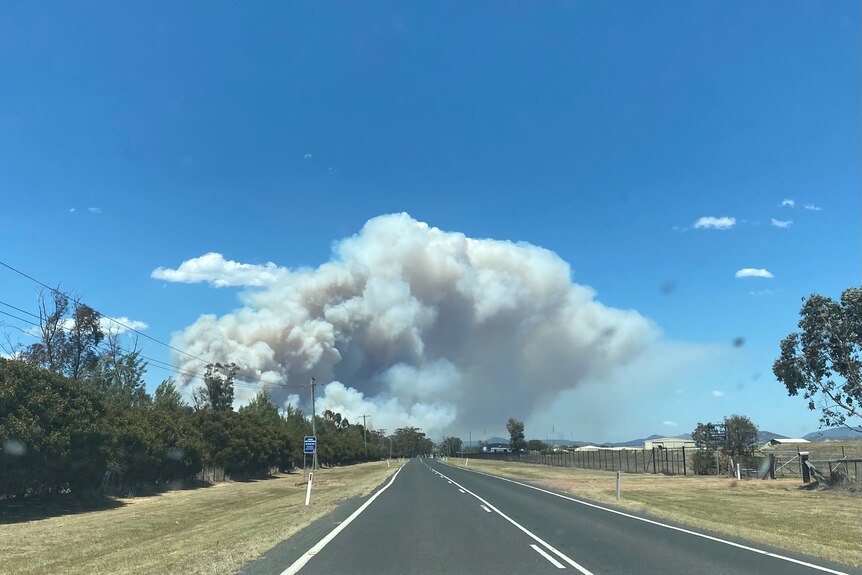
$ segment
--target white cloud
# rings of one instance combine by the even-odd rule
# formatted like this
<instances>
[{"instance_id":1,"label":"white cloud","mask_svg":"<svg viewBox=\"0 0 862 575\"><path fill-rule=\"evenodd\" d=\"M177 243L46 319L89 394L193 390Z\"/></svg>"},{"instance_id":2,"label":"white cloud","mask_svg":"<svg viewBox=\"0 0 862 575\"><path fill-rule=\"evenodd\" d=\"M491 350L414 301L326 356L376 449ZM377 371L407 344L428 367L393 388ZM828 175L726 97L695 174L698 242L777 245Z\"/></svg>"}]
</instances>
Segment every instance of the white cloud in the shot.
<instances>
[{"instance_id":1,"label":"white cloud","mask_svg":"<svg viewBox=\"0 0 862 575\"><path fill-rule=\"evenodd\" d=\"M772 218L771 223L772 226L785 229L788 228L793 224L792 220L787 220L783 221Z\"/></svg>"},{"instance_id":2,"label":"white cloud","mask_svg":"<svg viewBox=\"0 0 862 575\"><path fill-rule=\"evenodd\" d=\"M702 217L697 220L694 225L694 229L715 229L722 230L729 229L735 226L737 220L733 217L716 217L709 216L705 217Z\"/></svg>"},{"instance_id":3,"label":"white cloud","mask_svg":"<svg viewBox=\"0 0 862 575\"><path fill-rule=\"evenodd\" d=\"M750 295L755 296L765 296L772 295L775 293L773 290L767 289L765 290L754 290L749 292Z\"/></svg>"},{"instance_id":4,"label":"white cloud","mask_svg":"<svg viewBox=\"0 0 862 575\"><path fill-rule=\"evenodd\" d=\"M145 322L137 320L132 320L127 317L123 316L112 318L104 316L100 318L100 327L104 333L108 333L121 334L131 330L130 329L141 331L146 329L150 326Z\"/></svg>"},{"instance_id":5,"label":"white cloud","mask_svg":"<svg viewBox=\"0 0 862 575\"><path fill-rule=\"evenodd\" d=\"M804 209L812 211L822 211L822 208L818 206L811 204L805 204Z\"/></svg>"},{"instance_id":6,"label":"white cloud","mask_svg":"<svg viewBox=\"0 0 862 575\"><path fill-rule=\"evenodd\" d=\"M313 158L312 154L310 153L305 153L303 157L304 160L309 160Z\"/></svg>"},{"instance_id":7,"label":"white cloud","mask_svg":"<svg viewBox=\"0 0 862 575\"><path fill-rule=\"evenodd\" d=\"M98 207L92 207L88 208L88 211L93 214L100 214L102 213L102 209Z\"/></svg>"},{"instance_id":8,"label":"white cloud","mask_svg":"<svg viewBox=\"0 0 862 575\"><path fill-rule=\"evenodd\" d=\"M571 267L553 252L528 244L470 237L432 227L401 213L370 219L358 233L334 244L332 260L314 269L289 270L272 264L263 267L226 261L217 253L185 262L176 270L157 269L152 276L173 281L208 281L214 285L258 285L265 289L243 292L239 309L221 316L203 315L173 338L173 345L205 360L235 361L241 368L240 376L305 386L313 375L322 385L320 401L353 421L363 414L372 414L376 428L416 424L429 433L458 425L497 426L515 413L537 413L560 394L589 382L600 387L622 370L660 351L659 329L639 312L603 306L591 288L571 282ZM179 367L196 372L202 367L197 359L173 356ZM287 389L273 389L275 402L285 402ZM687 347L678 354L687 361L696 354Z\"/></svg>"},{"instance_id":9,"label":"white cloud","mask_svg":"<svg viewBox=\"0 0 862 575\"><path fill-rule=\"evenodd\" d=\"M711 392L713 397L719 398L724 396L726 394L722 391L716 390L714 390Z\"/></svg>"},{"instance_id":10,"label":"white cloud","mask_svg":"<svg viewBox=\"0 0 862 575\"><path fill-rule=\"evenodd\" d=\"M662 425L668 427L677 427L678 425L678 423L673 421L668 420L662 422Z\"/></svg>"},{"instance_id":11,"label":"white cloud","mask_svg":"<svg viewBox=\"0 0 862 575\"><path fill-rule=\"evenodd\" d=\"M745 268L738 270L735 274L735 278L747 278L751 277L766 278L772 278L775 276L770 272L763 268Z\"/></svg>"},{"instance_id":12,"label":"white cloud","mask_svg":"<svg viewBox=\"0 0 862 575\"><path fill-rule=\"evenodd\" d=\"M264 286L271 285L288 274L288 270L279 267L271 261L264 265L239 263L231 260L226 260L220 253L210 252L202 256L184 261L177 269L159 267L152 271L151 277L171 282L188 283L208 282L215 287L244 286Z\"/></svg>"},{"instance_id":13,"label":"white cloud","mask_svg":"<svg viewBox=\"0 0 862 575\"><path fill-rule=\"evenodd\" d=\"M72 207L74 208L70 208L69 211L70 213L74 213L76 210L76 208Z\"/></svg>"},{"instance_id":14,"label":"white cloud","mask_svg":"<svg viewBox=\"0 0 862 575\"><path fill-rule=\"evenodd\" d=\"M791 208L795 206L795 200L786 198L781 202L780 206L785 207L791 207Z\"/></svg>"}]
</instances>

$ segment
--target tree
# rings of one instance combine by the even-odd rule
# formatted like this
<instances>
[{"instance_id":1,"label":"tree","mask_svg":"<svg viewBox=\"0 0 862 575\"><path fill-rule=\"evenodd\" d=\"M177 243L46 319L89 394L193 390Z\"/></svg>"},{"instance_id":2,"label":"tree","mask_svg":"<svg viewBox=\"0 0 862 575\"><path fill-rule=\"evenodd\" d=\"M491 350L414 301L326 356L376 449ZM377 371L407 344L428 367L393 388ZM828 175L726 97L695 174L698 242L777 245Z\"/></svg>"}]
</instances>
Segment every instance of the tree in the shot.
<instances>
[{"instance_id":1,"label":"tree","mask_svg":"<svg viewBox=\"0 0 862 575\"><path fill-rule=\"evenodd\" d=\"M216 363L207 365L204 377L204 387L196 389L193 395L196 408L200 410L223 411L232 411L234 392L234 379L238 369L235 363L227 364Z\"/></svg>"},{"instance_id":2,"label":"tree","mask_svg":"<svg viewBox=\"0 0 862 575\"><path fill-rule=\"evenodd\" d=\"M524 423L513 418L509 418L506 428L510 436L510 447L515 451L521 451L526 448L526 444L524 432Z\"/></svg>"},{"instance_id":3,"label":"tree","mask_svg":"<svg viewBox=\"0 0 862 575\"><path fill-rule=\"evenodd\" d=\"M253 415L271 424L276 425L281 422L281 418L278 412L278 408L271 402L271 398L268 392L262 390L247 404L239 409L239 413L249 415Z\"/></svg>"},{"instance_id":4,"label":"tree","mask_svg":"<svg viewBox=\"0 0 862 575\"><path fill-rule=\"evenodd\" d=\"M726 454L736 459L742 456L751 455L757 444L758 436L758 430L756 426L748 417L739 415L732 415L724 419L727 438L725 449Z\"/></svg>"},{"instance_id":5,"label":"tree","mask_svg":"<svg viewBox=\"0 0 862 575\"><path fill-rule=\"evenodd\" d=\"M162 411L177 413L185 412L189 408L188 404L184 401L182 395L176 387L175 381L172 377L168 377L159 384L155 391L152 404L154 409Z\"/></svg>"},{"instance_id":6,"label":"tree","mask_svg":"<svg viewBox=\"0 0 862 575\"><path fill-rule=\"evenodd\" d=\"M821 409L820 424L826 427L843 426L862 432L862 370L862 288L851 288L843 292L839 303L827 297L815 294L805 300L800 312L801 319L798 324L802 331L790 334L780 342L780 356L773 364L773 372L778 380L786 387L789 395L795 396L802 392L810 410Z\"/></svg>"},{"instance_id":7,"label":"tree","mask_svg":"<svg viewBox=\"0 0 862 575\"><path fill-rule=\"evenodd\" d=\"M48 302L48 296L45 291L40 291L38 297L39 325L38 342L27 347L23 354L24 361L55 373L61 373L65 362L66 346L66 334L64 330L64 321L69 308L69 298L58 290L51 290L51 303Z\"/></svg>"},{"instance_id":8,"label":"tree","mask_svg":"<svg viewBox=\"0 0 862 575\"><path fill-rule=\"evenodd\" d=\"M532 439L527 442L525 448L530 451L534 451L543 452L549 449L549 446L545 442L536 439Z\"/></svg>"},{"instance_id":9,"label":"tree","mask_svg":"<svg viewBox=\"0 0 862 575\"><path fill-rule=\"evenodd\" d=\"M414 457L430 453L433 447L433 443L421 429L413 427L398 428L391 437L392 443L393 455L399 457Z\"/></svg>"},{"instance_id":10,"label":"tree","mask_svg":"<svg viewBox=\"0 0 862 575\"><path fill-rule=\"evenodd\" d=\"M50 492L56 493L67 488L76 496L98 490L105 469L103 447L105 437L104 406L100 397L90 386L19 361L0 359L0 498Z\"/></svg>"},{"instance_id":11,"label":"tree","mask_svg":"<svg viewBox=\"0 0 862 575\"><path fill-rule=\"evenodd\" d=\"M462 451L463 443L461 439L457 437L445 437L442 442L441 447L444 454L450 456L456 455Z\"/></svg>"},{"instance_id":12,"label":"tree","mask_svg":"<svg viewBox=\"0 0 862 575\"><path fill-rule=\"evenodd\" d=\"M136 341L130 352L123 349L120 344L118 333L109 333L106 339L106 346L99 357L93 376L93 382L105 397L107 401L118 406L127 408L136 406L149 405L152 399L146 391L143 377L146 372L147 364L140 356Z\"/></svg>"},{"instance_id":13,"label":"tree","mask_svg":"<svg viewBox=\"0 0 862 575\"><path fill-rule=\"evenodd\" d=\"M95 370L99 357L97 349L104 337L100 322L100 316L95 310L84 304L75 301L73 316L66 338L66 347L64 356L65 370L66 375L72 379L79 380L90 374Z\"/></svg>"}]
</instances>

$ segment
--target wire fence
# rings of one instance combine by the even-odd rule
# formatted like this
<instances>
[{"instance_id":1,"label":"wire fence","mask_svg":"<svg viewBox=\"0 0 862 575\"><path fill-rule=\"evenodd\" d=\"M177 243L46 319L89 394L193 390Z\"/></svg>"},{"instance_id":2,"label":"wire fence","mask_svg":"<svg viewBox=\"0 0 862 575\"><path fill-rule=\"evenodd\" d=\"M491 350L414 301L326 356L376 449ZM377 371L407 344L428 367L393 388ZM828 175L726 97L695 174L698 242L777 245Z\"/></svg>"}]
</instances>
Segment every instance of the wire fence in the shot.
<instances>
[{"instance_id":1,"label":"wire fence","mask_svg":"<svg viewBox=\"0 0 862 575\"><path fill-rule=\"evenodd\" d=\"M472 453L467 456L471 458L517 462L562 467L599 470L672 475L693 475L697 472L694 460L696 449L683 448L621 449L602 449L571 451L552 453L525 452L519 453Z\"/></svg>"},{"instance_id":2,"label":"wire fence","mask_svg":"<svg viewBox=\"0 0 862 575\"><path fill-rule=\"evenodd\" d=\"M798 451L775 451L759 452L733 460L705 450L694 448L656 448L647 449L592 449L549 453L529 452L483 452L466 454L468 458L515 462L567 468L589 469L630 473L676 475L724 475L735 476L738 464L740 479L789 478L803 478L803 458ZM862 459L849 457L840 450L833 455L829 453L827 458L822 455L808 460L828 478L840 475L842 480L859 481L862 477Z\"/></svg>"}]
</instances>

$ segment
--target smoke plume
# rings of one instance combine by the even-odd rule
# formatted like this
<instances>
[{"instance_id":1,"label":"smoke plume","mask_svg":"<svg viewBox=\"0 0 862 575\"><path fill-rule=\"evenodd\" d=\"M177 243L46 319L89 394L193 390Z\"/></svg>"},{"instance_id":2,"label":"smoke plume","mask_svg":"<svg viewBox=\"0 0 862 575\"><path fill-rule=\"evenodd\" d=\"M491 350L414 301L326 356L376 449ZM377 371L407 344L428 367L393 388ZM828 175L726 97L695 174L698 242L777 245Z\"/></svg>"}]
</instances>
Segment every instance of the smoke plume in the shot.
<instances>
[{"instance_id":1,"label":"smoke plume","mask_svg":"<svg viewBox=\"0 0 862 575\"><path fill-rule=\"evenodd\" d=\"M602 382L618 368L636 360L658 340L655 325L635 311L609 308L596 301L593 289L572 282L570 266L553 252L525 243L473 238L432 227L403 213L373 218L355 235L335 243L332 260L314 269L288 269L270 264L257 266L228 261L215 253L184 262L175 270L160 268L153 275L173 282L208 282L215 286L245 285L240 308L223 316L203 315L173 338L173 345L210 361L234 362L241 368L239 379L260 378L285 385L305 385L313 375L323 385L318 391L318 408L339 411L353 422L366 414L377 429L413 425L434 433L465 424L498 426L509 416L524 418L585 381ZM279 387L270 390L276 402L296 402L298 390ZM203 367L197 360L178 355L173 360L183 369L197 371Z\"/></svg>"}]
</instances>

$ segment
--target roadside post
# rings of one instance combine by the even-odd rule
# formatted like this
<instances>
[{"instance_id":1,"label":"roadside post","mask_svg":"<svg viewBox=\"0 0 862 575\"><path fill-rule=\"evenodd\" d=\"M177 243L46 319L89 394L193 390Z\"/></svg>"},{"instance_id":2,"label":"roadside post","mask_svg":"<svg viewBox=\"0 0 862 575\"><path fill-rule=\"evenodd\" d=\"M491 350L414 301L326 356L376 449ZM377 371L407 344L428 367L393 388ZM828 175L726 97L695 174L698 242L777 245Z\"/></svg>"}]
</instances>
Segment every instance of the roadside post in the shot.
<instances>
[{"instance_id":1,"label":"roadside post","mask_svg":"<svg viewBox=\"0 0 862 575\"><path fill-rule=\"evenodd\" d=\"M741 480L741 474L740 463L736 463L736 478L737 480Z\"/></svg>"},{"instance_id":2,"label":"roadside post","mask_svg":"<svg viewBox=\"0 0 862 575\"><path fill-rule=\"evenodd\" d=\"M308 477L306 497L305 502L305 506L309 506L311 497L313 478L314 473L310 472Z\"/></svg>"},{"instance_id":3,"label":"roadside post","mask_svg":"<svg viewBox=\"0 0 862 575\"><path fill-rule=\"evenodd\" d=\"M617 471L616 474L616 500L620 500L621 475L621 471Z\"/></svg>"}]
</instances>

